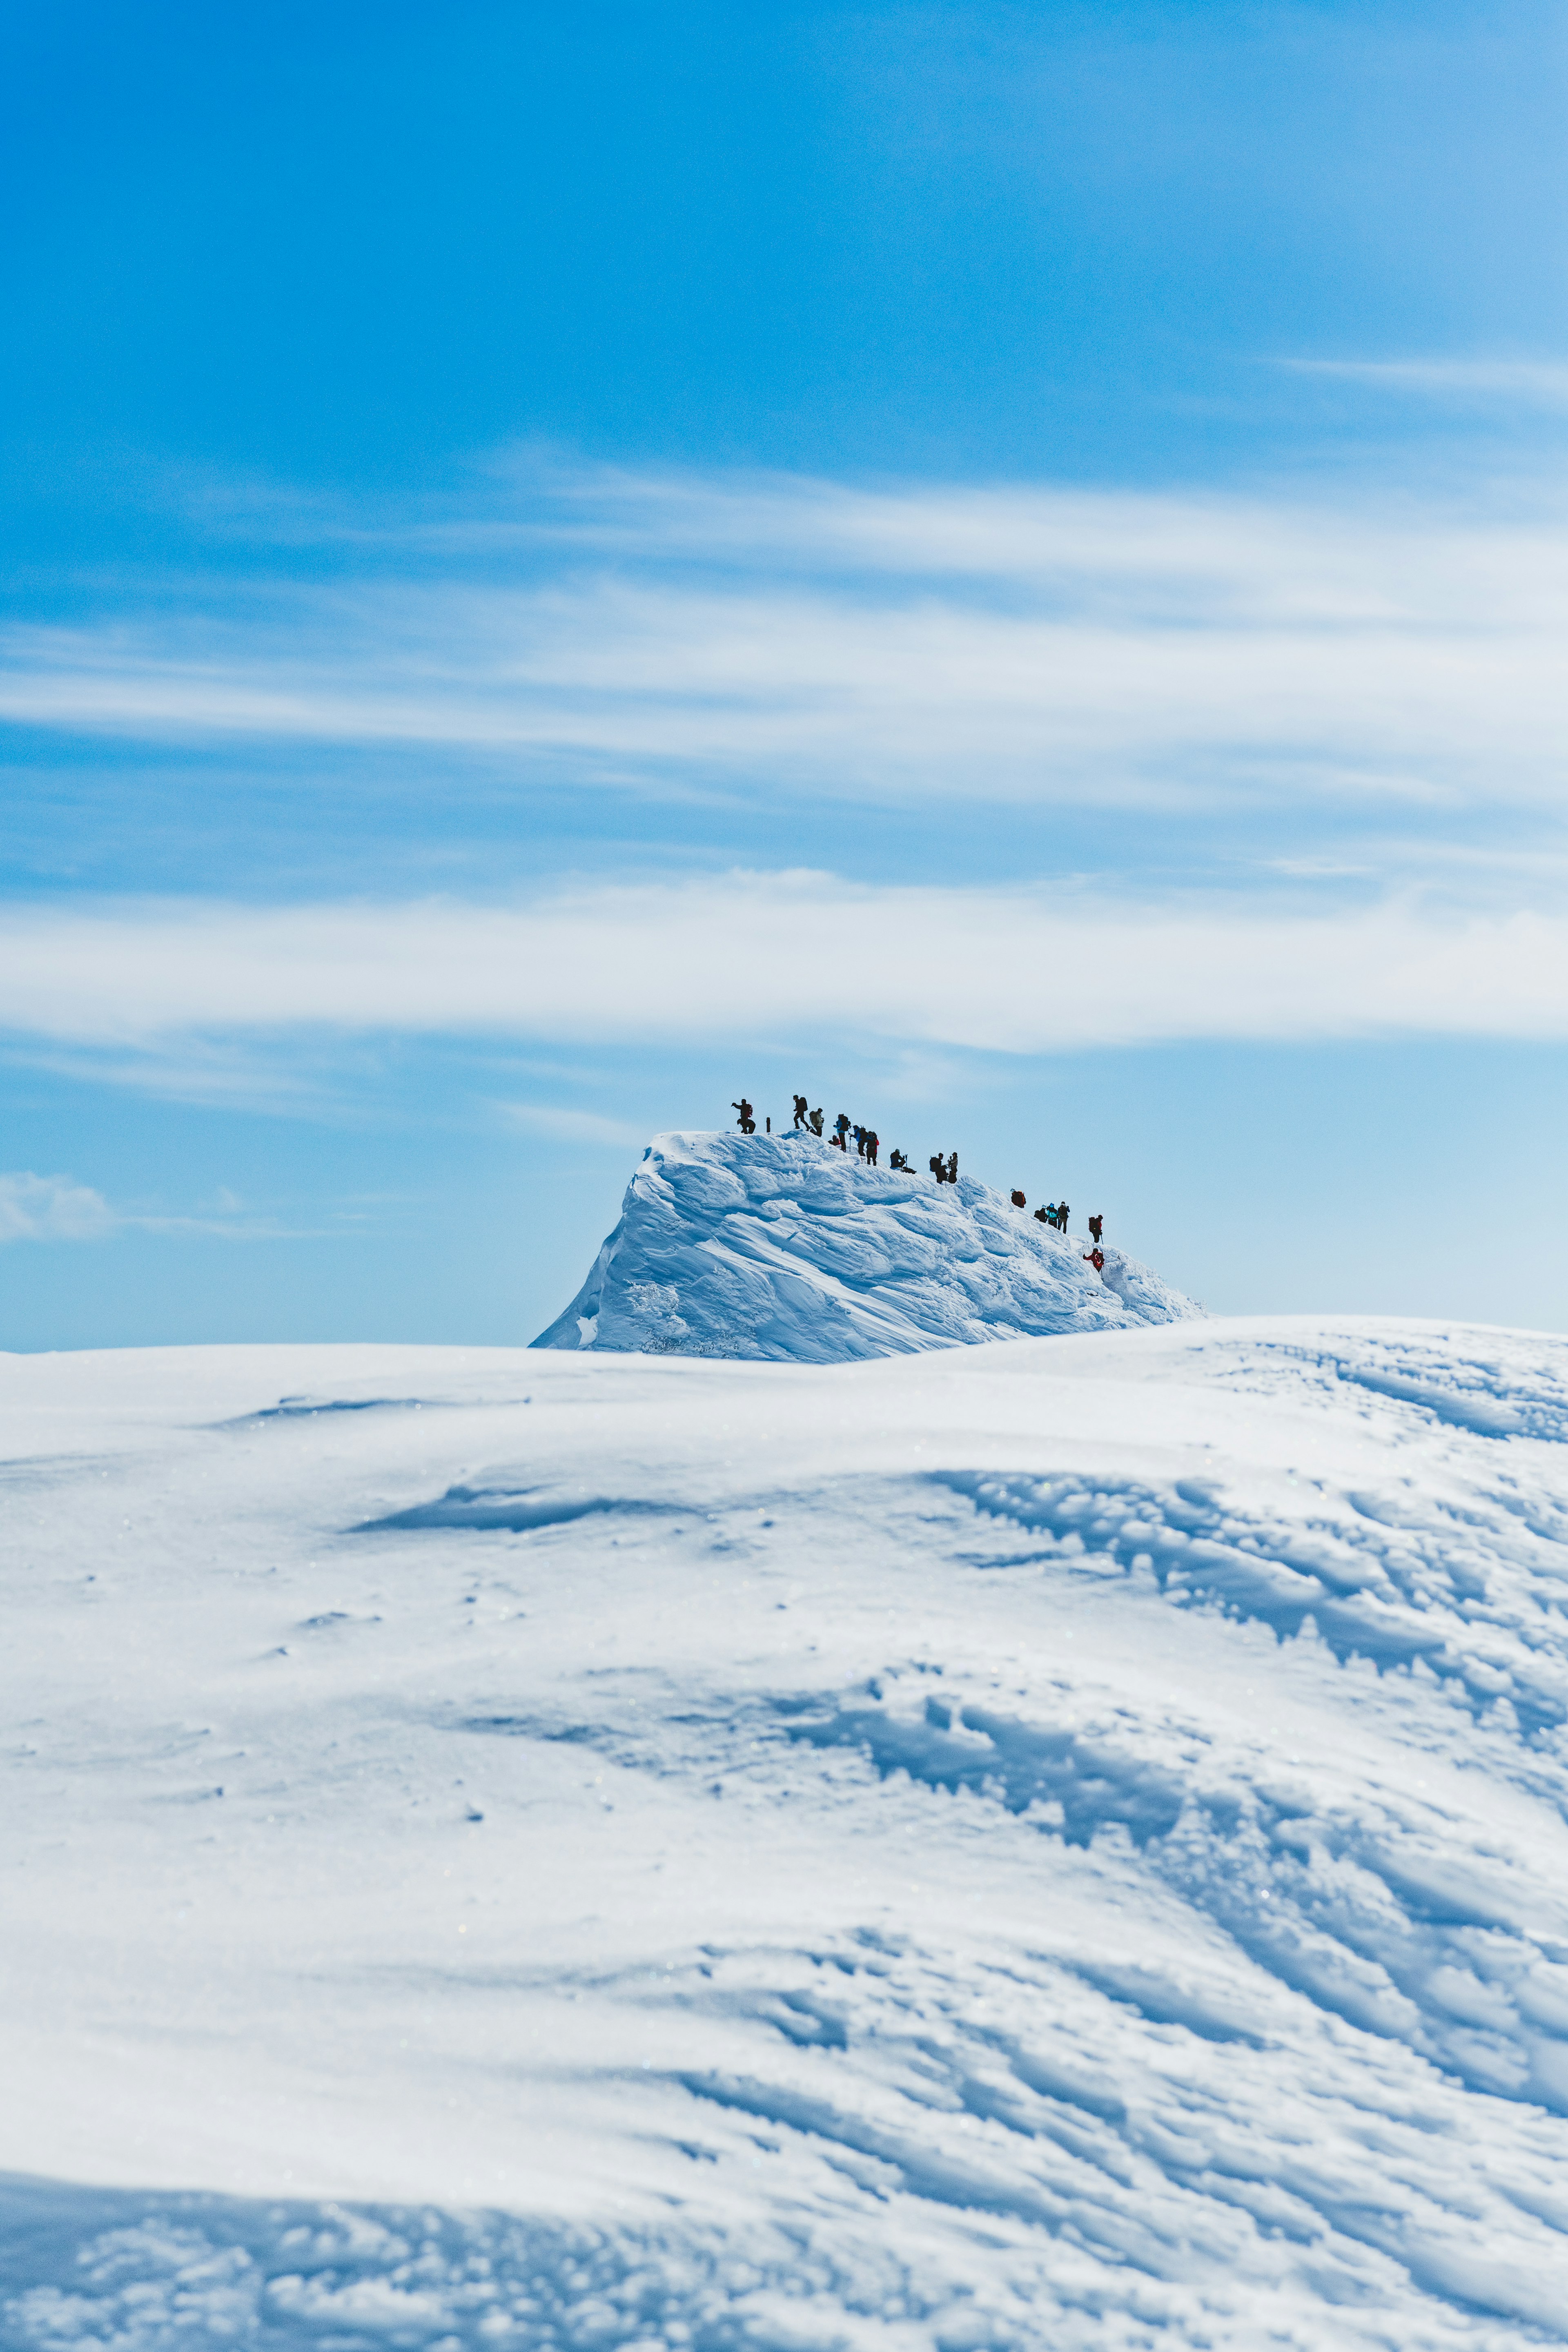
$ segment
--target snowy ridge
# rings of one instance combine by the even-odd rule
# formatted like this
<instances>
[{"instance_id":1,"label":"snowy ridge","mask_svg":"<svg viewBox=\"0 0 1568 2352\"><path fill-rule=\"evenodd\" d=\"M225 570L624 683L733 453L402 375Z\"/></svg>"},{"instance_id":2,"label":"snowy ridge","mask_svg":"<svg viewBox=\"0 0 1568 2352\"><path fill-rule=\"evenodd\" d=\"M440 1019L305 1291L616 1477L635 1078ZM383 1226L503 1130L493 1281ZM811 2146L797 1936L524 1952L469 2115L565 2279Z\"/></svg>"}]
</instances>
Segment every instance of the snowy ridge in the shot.
<instances>
[{"instance_id":1,"label":"snowy ridge","mask_svg":"<svg viewBox=\"0 0 1568 2352\"><path fill-rule=\"evenodd\" d=\"M862 1360L978 1341L1118 1328L1192 1318L1203 1311L1139 1263L1107 1246L1103 1277L1086 1259L1089 1239L1059 1234L972 1177L939 1186L930 1175L871 1168L812 1136L671 1133L654 1139L627 1189L622 1216L578 1295L534 1347L821 1363Z\"/></svg>"}]
</instances>

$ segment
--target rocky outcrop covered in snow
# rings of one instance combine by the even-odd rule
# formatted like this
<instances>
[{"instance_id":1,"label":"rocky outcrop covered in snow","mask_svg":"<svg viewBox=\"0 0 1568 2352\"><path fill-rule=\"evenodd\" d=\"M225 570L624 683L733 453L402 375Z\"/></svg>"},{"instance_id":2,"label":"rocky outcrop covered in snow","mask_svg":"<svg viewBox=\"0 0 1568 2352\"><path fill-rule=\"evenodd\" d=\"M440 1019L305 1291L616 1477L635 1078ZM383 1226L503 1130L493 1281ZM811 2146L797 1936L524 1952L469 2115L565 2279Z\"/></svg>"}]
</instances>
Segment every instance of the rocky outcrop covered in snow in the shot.
<instances>
[{"instance_id":1,"label":"rocky outcrop covered in snow","mask_svg":"<svg viewBox=\"0 0 1568 2352\"><path fill-rule=\"evenodd\" d=\"M627 1189L622 1215L579 1294L534 1346L828 1363L967 1343L1169 1322L1197 1316L1203 1310L1141 1264L1107 1246L1103 1276L1087 1260L1088 1238L1057 1234L974 1178L939 1186L931 1176L871 1168L811 1136L674 1133L654 1139Z\"/></svg>"}]
</instances>

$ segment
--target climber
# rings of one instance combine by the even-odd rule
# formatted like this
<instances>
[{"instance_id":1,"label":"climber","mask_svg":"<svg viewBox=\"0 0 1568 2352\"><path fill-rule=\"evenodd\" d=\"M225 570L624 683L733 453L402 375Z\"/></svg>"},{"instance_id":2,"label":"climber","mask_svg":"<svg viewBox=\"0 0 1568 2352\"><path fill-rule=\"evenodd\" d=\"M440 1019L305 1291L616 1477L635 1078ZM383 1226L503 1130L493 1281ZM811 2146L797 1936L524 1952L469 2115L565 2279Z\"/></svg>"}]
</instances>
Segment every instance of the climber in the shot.
<instances>
[{"instance_id":1,"label":"climber","mask_svg":"<svg viewBox=\"0 0 1568 2352\"><path fill-rule=\"evenodd\" d=\"M936 1182L940 1184L946 1181L946 1164L941 1155L937 1154L931 1157L928 1164Z\"/></svg>"},{"instance_id":2,"label":"climber","mask_svg":"<svg viewBox=\"0 0 1568 2352\"><path fill-rule=\"evenodd\" d=\"M1063 1200L1057 1207L1057 1222L1059 1230L1065 1234L1068 1228L1069 1215L1069 1206Z\"/></svg>"},{"instance_id":3,"label":"climber","mask_svg":"<svg viewBox=\"0 0 1568 2352\"><path fill-rule=\"evenodd\" d=\"M794 1104L794 1128L799 1129L805 1126L808 1120L808 1107L807 1097L796 1093L793 1098Z\"/></svg>"},{"instance_id":4,"label":"climber","mask_svg":"<svg viewBox=\"0 0 1568 2352\"><path fill-rule=\"evenodd\" d=\"M742 1132L747 1135L755 1134L755 1118L753 1106L743 1097L738 1102L732 1103L732 1107L737 1108L739 1115L737 1123Z\"/></svg>"},{"instance_id":5,"label":"climber","mask_svg":"<svg viewBox=\"0 0 1568 2352\"><path fill-rule=\"evenodd\" d=\"M1009 1195L1013 1205L1021 1209L1027 1205L1026 1196L1022 1191L1014 1188Z\"/></svg>"},{"instance_id":6,"label":"climber","mask_svg":"<svg viewBox=\"0 0 1568 2352\"><path fill-rule=\"evenodd\" d=\"M1042 1206L1034 1212L1035 1220L1043 1223L1054 1223L1054 1212Z\"/></svg>"},{"instance_id":7,"label":"climber","mask_svg":"<svg viewBox=\"0 0 1568 2352\"><path fill-rule=\"evenodd\" d=\"M1103 1218L1101 1213L1088 1218L1088 1229L1094 1244L1098 1247L1103 1240Z\"/></svg>"},{"instance_id":8,"label":"climber","mask_svg":"<svg viewBox=\"0 0 1568 2352\"><path fill-rule=\"evenodd\" d=\"M1092 1263L1098 1274L1102 1274L1104 1264L1104 1256L1102 1250L1097 1246L1089 1253L1083 1254L1086 1261Z\"/></svg>"},{"instance_id":9,"label":"climber","mask_svg":"<svg viewBox=\"0 0 1568 2352\"><path fill-rule=\"evenodd\" d=\"M890 1155L890 1170L907 1173L910 1170L910 1164L906 1157L900 1150L894 1149Z\"/></svg>"},{"instance_id":10,"label":"climber","mask_svg":"<svg viewBox=\"0 0 1568 2352\"><path fill-rule=\"evenodd\" d=\"M824 1115L823 1108L820 1107L809 1114L809 1121L813 1135L819 1139L822 1137Z\"/></svg>"},{"instance_id":11,"label":"climber","mask_svg":"<svg viewBox=\"0 0 1568 2352\"><path fill-rule=\"evenodd\" d=\"M847 1151L847 1143L846 1139L851 1127L851 1122L846 1115L840 1113L834 1123L835 1133L833 1139L841 1151Z\"/></svg>"},{"instance_id":12,"label":"climber","mask_svg":"<svg viewBox=\"0 0 1568 2352\"><path fill-rule=\"evenodd\" d=\"M874 1130L866 1130L864 1139L864 1156L868 1163L873 1167L877 1165L877 1154L879 1147L879 1138Z\"/></svg>"},{"instance_id":13,"label":"climber","mask_svg":"<svg viewBox=\"0 0 1568 2352\"><path fill-rule=\"evenodd\" d=\"M863 1160L865 1156L865 1140L867 1130L857 1123L852 1130L856 1144L857 1157Z\"/></svg>"},{"instance_id":14,"label":"climber","mask_svg":"<svg viewBox=\"0 0 1568 2352\"><path fill-rule=\"evenodd\" d=\"M946 1174L946 1180L948 1183L956 1184L957 1181L957 1155L956 1150L949 1155Z\"/></svg>"}]
</instances>

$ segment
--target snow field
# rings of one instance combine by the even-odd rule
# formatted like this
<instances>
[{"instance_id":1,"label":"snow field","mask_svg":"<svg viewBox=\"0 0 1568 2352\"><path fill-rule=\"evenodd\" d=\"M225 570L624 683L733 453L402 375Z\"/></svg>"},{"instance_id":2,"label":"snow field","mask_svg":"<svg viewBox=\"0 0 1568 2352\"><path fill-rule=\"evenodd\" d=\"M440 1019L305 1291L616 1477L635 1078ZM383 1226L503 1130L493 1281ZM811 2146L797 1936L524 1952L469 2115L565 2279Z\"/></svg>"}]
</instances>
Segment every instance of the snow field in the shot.
<instances>
[{"instance_id":1,"label":"snow field","mask_svg":"<svg viewBox=\"0 0 1568 2352\"><path fill-rule=\"evenodd\" d=\"M0 2165L0 2345L669 2347L963 2352L995 2347L1525 2347L1568 2334L1568 1347L1531 1336L1373 1321L1189 1323L828 1368L515 1351L249 1349L0 1360L6 1431Z\"/></svg>"}]
</instances>

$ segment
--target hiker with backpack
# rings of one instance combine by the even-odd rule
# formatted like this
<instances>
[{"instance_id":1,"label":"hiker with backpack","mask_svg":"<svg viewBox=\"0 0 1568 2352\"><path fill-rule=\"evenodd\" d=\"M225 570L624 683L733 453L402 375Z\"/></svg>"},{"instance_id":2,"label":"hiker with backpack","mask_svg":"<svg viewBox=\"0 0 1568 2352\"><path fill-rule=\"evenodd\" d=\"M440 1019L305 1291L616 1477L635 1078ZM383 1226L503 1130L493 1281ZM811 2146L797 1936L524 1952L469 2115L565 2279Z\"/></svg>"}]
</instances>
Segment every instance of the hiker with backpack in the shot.
<instances>
[{"instance_id":1,"label":"hiker with backpack","mask_svg":"<svg viewBox=\"0 0 1568 2352\"><path fill-rule=\"evenodd\" d=\"M749 1136L756 1132L753 1105L743 1097L738 1102L731 1103L739 1115L737 1123L742 1132Z\"/></svg>"},{"instance_id":2,"label":"hiker with backpack","mask_svg":"<svg viewBox=\"0 0 1568 2352\"><path fill-rule=\"evenodd\" d=\"M794 1106L794 1129L800 1129L808 1123L808 1104L805 1095L797 1094L793 1097Z\"/></svg>"}]
</instances>

